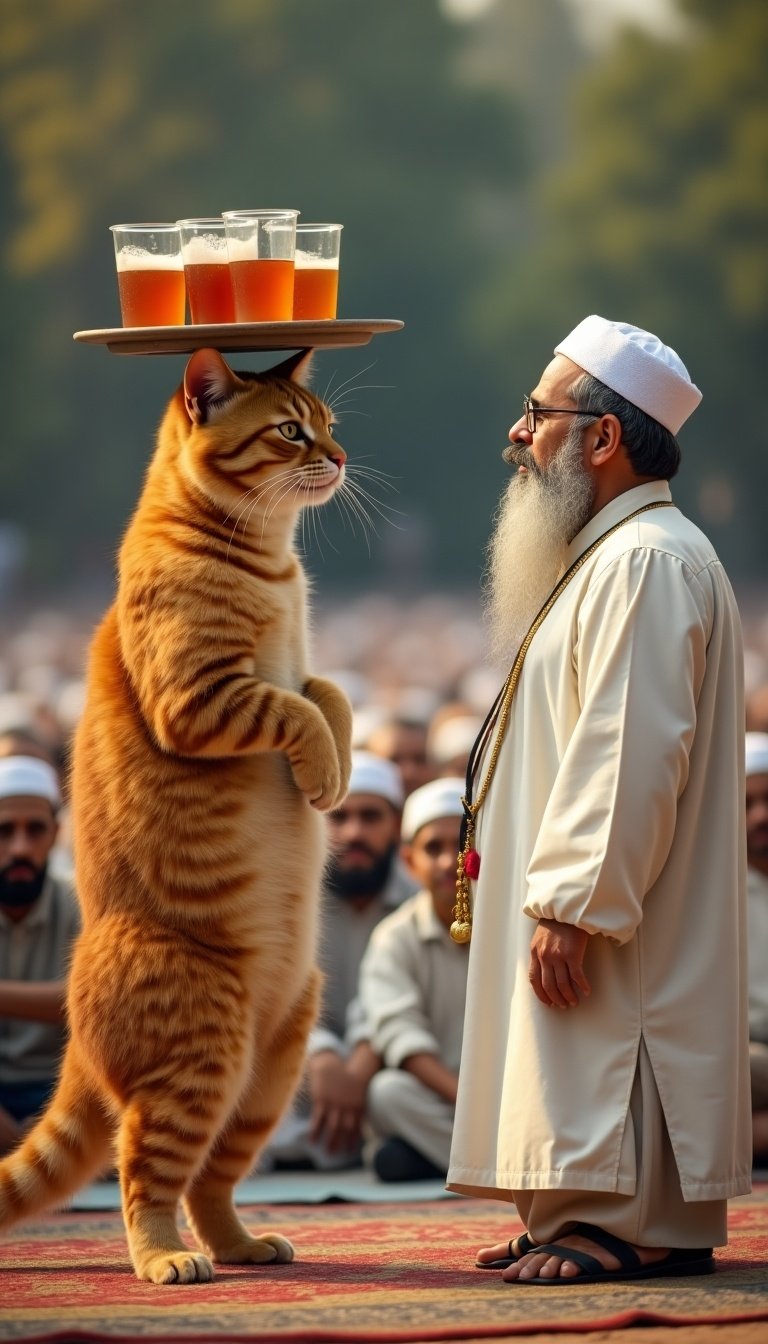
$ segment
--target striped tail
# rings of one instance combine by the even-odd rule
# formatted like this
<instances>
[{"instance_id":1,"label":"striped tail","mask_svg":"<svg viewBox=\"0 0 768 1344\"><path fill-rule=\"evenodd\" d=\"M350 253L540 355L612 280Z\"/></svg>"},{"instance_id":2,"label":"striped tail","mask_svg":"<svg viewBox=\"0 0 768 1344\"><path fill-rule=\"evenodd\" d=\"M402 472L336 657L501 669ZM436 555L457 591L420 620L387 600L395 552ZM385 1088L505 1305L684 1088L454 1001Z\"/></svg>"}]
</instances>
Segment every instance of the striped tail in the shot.
<instances>
[{"instance_id":1,"label":"striped tail","mask_svg":"<svg viewBox=\"0 0 768 1344\"><path fill-rule=\"evenodd\" d=\"M6 1229L22 1219L33 1216L65 1200L105 1168L110 1159L114 1129L114 1122L78 1063L70 1046L64 1058L60 1080L56 1091L43 1115L14 1151L0 1162L0 1229Z\"/></svg>"}]
</instances>

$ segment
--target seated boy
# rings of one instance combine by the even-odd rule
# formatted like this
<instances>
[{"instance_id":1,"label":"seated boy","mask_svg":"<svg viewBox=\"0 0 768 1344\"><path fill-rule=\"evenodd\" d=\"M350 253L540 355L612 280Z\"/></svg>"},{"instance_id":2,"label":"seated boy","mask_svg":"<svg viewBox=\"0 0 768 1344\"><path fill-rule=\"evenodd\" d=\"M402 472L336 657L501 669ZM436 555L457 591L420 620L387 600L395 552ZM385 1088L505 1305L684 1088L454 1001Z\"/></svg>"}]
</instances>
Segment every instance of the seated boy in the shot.
<instances>
[{"instance_id":1,"label":"seated boy","mask_svg":"<svg viewBox=\"0 0 768 1344\"><path fill-rule=\"evenodd\" d=\"M395 1181L444 1177L448 1166L461 1048L469 946L453 943L449 933L455 901L456 870L464 783L459 777L445 777L418 788L407 798L402 818L402 859L423 888L384 919L373 931L361 966L359 992L373 1050L384 1059L384 1068L371 1078L367 1097L368 1119L378 1142L373 1155L373 1168L382 1181Z\"/></svg>"}]
</instances>

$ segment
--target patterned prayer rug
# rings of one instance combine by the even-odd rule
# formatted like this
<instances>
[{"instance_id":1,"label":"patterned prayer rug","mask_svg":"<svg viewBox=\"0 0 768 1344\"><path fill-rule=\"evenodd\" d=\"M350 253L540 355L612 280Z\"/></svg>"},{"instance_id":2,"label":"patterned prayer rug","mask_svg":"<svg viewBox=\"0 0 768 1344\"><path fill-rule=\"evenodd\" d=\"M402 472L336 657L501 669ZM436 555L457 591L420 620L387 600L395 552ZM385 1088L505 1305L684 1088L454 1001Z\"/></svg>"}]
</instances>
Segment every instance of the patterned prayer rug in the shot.
<instances>
[{"instance_id":1,"label":"patterned prayer rug","mask_svg":"<svg viewBox=\"0 0 768 1344\"><path fill-rule=\"evenodd\" d=\"M527 1289L505 1285L497 1272L476 1270L472 1265L477 1247L503 1240L519 1228L511 1210L494 1202L468 1199L375 1205L341 1204L243 1209L244 1220L251 1228L270 1228L287 1234L297 1247L297 1261L278 1267L220 1267L210 1284L157 1286L138 1282L131 1271L121 1219L116 1213L59 1213L20 1229L0 1249L0 1339L48 1342L161 1340L293 1344L496 1339L548 1333L602 1331L639 1325L697 1325L768 1321L768 1185L731 1205L729 1246L717 1252L718 1273L702 1278Z\"/></svg>"}]
</instances>

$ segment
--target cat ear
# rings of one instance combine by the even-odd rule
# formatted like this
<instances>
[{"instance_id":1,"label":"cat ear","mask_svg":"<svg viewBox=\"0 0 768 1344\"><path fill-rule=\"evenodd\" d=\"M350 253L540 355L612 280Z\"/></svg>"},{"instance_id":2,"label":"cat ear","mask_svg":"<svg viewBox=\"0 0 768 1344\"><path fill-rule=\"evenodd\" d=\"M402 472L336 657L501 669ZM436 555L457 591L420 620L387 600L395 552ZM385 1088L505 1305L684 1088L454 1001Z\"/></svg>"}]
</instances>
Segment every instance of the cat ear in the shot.
<instances>
[{"instance_id":1,"label":"cat ear","mask_svg":"<svg viewBox=\"0 0 768 1344\"><path fill-rule=\"evenodd\" d=\"M234 393L240 381L221 356L215 349L204 348L195 352L187 365L184 376L184 394L186 410L191 421L196 424L206 424L209 411L215 404L225 401Z\"/></svg>"},{"instance_id":2,"label":"cat ear","mask_svg":"<svg viewBox=\"0 0 768 1344\"><path fill-rule=\"evenodd\" d=\"M313 347L298 351L295 355L267 371L269 377L281 378L304 385L309 377L312 360L315 352Z\"/></svg>"}]
</instances>

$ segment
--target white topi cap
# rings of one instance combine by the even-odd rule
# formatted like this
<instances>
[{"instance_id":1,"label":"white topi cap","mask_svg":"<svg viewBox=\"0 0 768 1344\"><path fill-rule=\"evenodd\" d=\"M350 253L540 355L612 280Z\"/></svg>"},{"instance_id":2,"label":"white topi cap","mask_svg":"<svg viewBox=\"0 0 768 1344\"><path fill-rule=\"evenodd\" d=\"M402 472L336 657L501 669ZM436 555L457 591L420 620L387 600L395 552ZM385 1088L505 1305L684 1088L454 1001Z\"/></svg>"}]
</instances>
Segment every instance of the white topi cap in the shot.
<instances>
[{"instance_id":1,"label":"white topi cap","mask_svg":"<svg viewBox=\"0 0 768 1344\"><path fill-rule=\"evenodd\" d=\"M677 353L651 333L632 325L592 315L583 320L555 349L554 354L562 354L657 421L675 435L702 400L702 393L691 380L686 368Z\"/></svg>"},{"instance_id":2,"label":"white topi cap","mask_svg":"<svg viewBox=\"0 0 768 1344\"><path fill-rule=\"evenodd\" d=\"M385 758L366 751L352 751L352 766L348 790L348 795L361 793L381 796L392 804L398 810L402 807L404 799L404 790L401 773L394 764Z\"/></svg>"},{"instance_id":3,"label":"white topi cap","mask_svg":"<svg viewBox=\"0 0 768 1344\"><path fill-rule=\"evenodd\" d=\"M37 758L22 756L11 756L0 760L0 799L15 797L39 797L49 801L54 810L58 809L62 801L57 772L46 762Z\"/></svg>"},{"instance_id":4,"label":"white topi cap","mask_svg":"<svg viewBox=\"0 0 768 1344\"><path fill-rule=\"evenodd\" d=\"M768 733L751 731L745 734L745 760L747 776L758 774L768 773Z\"/></svg>"},{"instance_id":5,"label":"white topi cap","mask_svg":"<svg viewBox=\"0 0 768 1344\"><path fill-rule=\"evenodd\" d=\"M434 780L414 790L407 798L403 812L401 831L402 839L407 842L412 841L417 833L424 825L441 818L463 817L464 811L461 800L465 785L461 778L445 776Z\"/></svg>"}]
</instances>

